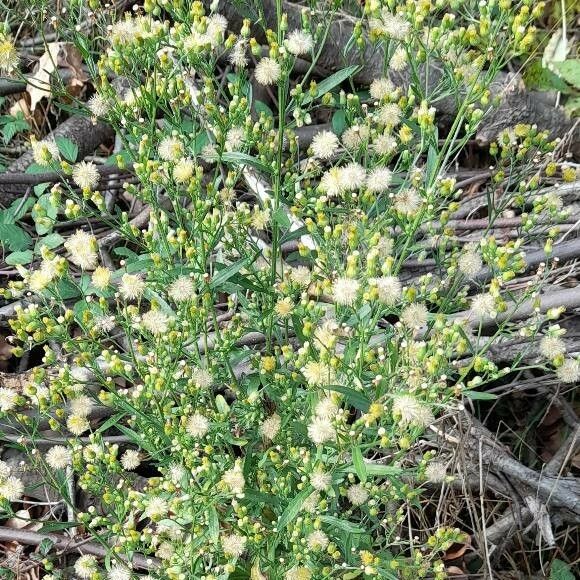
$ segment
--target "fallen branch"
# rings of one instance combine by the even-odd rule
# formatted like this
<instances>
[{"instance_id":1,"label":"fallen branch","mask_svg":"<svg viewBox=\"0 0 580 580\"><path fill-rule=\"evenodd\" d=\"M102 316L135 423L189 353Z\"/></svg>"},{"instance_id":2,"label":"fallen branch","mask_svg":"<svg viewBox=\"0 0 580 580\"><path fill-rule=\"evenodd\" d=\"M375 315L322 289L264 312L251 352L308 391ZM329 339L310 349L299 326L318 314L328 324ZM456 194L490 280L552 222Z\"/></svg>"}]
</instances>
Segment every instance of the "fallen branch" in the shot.
<instances>
[{"instance_id":1,"label":"fallen branch","mask_svg":"<svg viewBox=\"0 0 580 580\"><path fill-rule=\"evenodd\" d=\"M100 145L113 139L114 131L110 126L100 122L95 123L89 118L75 114L62 123L46 137L46 139L67 138L78 146L78 158L83 158L94 151ZM8 205L23 194L22 182L12 183L5 181L4 183L0 182L0 203ZM9 166L2 177L8 178L7 174L22 174L34 161L32 150L29 150ZM119 168L115 168L117 173Z\"/></svg>"},{"instance_id":2,"label":"fallen branch","mask_svg":"<svg viewBox=\"0 0 580 580\"><path fill-rule=\"evenodd\" d=\"M526 90L521 80L522 76L500 72L491 87L491 96L500 98L500 105L488 112L476 140L483 145L491 142L502 130L520 123L536 124L540 130L547 130L555 137L562 137L572 129L577 135L578 129L561 108L548 105L541 94ZM383 48L369 42L360 50L351 49L345 53L344 47L348 46L358 20L346 13L341 13L332 23L316 64L324 69L335 71L351 65L359 65L353 77L354 82L367 85L382 75L385 67ZM263 22L256 14L256 22L260 21L260 25L255 26L253 32L261 43L266 41L261 27L276 29L276 0L263 0ZM228 18L231 30L240 30L243 19L237 3L226 0L220 0L218 10ZM303 6L289 1L282 1L282 10L287 16L289 30L301 27ZM438 101L437 106L440 119L446 125L455 118L457 111L457 103L455 99L448 98ZM428 84L427 95L437 86L441 79L441 67L433 62L428 70L424 68L419 72L422 81ZM396 85L406 88L410 82L410 74L405 71L399 73L391 71L390 76ZM326 21L329 17L322 9L314 12L314 20Z\"/></svg>"},{"instance_id":3,"label":"fallen branch","mask_svg":"<svg viewBox=\"0 0 580 580\"><path fill-rule=\"evenodd\" d=\"M0 526L0 541L5 541L16 542L27 545L37 546L44 542L50 541L54 547L62 553L78 552L81 554L88 554L100 557L105 557L110 554L112 550L96 543L80 539L76 541L71 538L59 534L53 533L43 534L43 533L20 529L11 528ZM126 563L130 563L135 568L145 570L149 570L161 567L161 561L157 558L145 556L141 554L133 554L131 559L124 555L118 553L117 557Z\"/></svg>"}]
</instances>

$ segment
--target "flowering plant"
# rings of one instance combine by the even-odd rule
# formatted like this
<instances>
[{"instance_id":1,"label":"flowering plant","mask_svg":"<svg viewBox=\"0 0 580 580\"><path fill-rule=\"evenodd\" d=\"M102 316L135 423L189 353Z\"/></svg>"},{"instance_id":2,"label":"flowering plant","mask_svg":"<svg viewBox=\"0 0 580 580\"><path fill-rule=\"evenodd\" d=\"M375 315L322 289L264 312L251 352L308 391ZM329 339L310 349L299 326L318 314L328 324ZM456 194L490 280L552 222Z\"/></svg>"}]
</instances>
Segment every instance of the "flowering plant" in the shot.
<instances>
[{"instance_id":1,"label":"flowering plant","mask_svg":"<svg viewBox=\"0 0 580 580\"><path fill-rule=\"evenodd\" d=\"M453 477L434 452L412 454L415 444L439 417L452 412L481 386L518 368L499 368L487 355L490 347L515 333L512 315L520 304L535 299L549 269L541 271L519 292L509 284L525 267L525 246L532 241L549 249L557 230L549 225L564 215L556 193L542 193L544 179L557 169L556 144L534 127L521 125L501 134L492 146L494 183L505 183L501 198L488 200L489 226L481 239L463 247L454 235L452 217L462 192L452 168L491 105L490 86L501 66L533 42L533 20L543 5L512 1L368 2L347 16L339 2L312 2L297 12L284 2L247 4L257 23L232 17L226 2L145 1L143 8L109 23L106 38L92 46L76 19L83 3L75 0L58 20L93 70L97 91L88 103L88 114L112 124L123 146L114 159L121 171L131 168L138 180L127 185L110 220L115 234L101 237L82 225L64 244L64 253L43 247L41 260L3 293L23 301L11 323L16 355L41 346L45 354L22 390L0 388L0 408L31 460L73 509L74 523L107 549L104 561L86 553L73 564L77 578L265 579L445 577L441 554L464 535L457 529L441 527L422 539L405 533L426 481L438 483ZM35 161L64 179L50 191L50 201L63 218L77 221L106 212L99 168L92 162L68 163L51 140L33 143ZM348 18L353 32L345 51L346 66L316 83L318 60L334 21ZM578 361L566 357L559 326L551 325L542 338L541 349L564 381L578 379ZM357 86L358 60L367 46L383 55L383 67L368 88ZM0 493L6 510L25 493L21 481L2 463ZM523 212L516 238L501 244L493 235L493 223L509 212ZM518 331L533 337L561 312L539 308ZM450 99L457 108L445 134L438 127L438 106ZM100 501L80 510L67 482ZM436 274L414 275L409 264L432 259ZM108 16L89 1L95 26ZM130 220L126 209L138 200L142 213Z\"/></svg>"}]
</instances>

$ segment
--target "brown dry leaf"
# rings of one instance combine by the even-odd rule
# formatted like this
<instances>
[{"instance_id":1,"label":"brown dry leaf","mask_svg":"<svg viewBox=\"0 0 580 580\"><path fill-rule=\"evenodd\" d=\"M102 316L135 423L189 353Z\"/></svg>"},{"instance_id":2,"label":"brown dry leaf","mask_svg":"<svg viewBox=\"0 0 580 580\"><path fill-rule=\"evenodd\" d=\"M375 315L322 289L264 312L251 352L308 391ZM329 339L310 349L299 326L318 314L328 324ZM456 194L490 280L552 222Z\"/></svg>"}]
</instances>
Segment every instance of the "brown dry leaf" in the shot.
<instances>
[{"instance_id":1,"label":"brown dry leaf","mask_svg":"<svg viewBox=\"0 0 580 580\"><path fill-rule=\"evenodd\" d=\"M72 73L67 85L73 94L77 94L88 79L82 68L82 63L79 51L71 43L57 42L48 43L46 52L40 57L36 71L30 78L27 90L30 96L30 110L34 111L39 102L45 97L50 98L51 94L50 80L51 76L57 68L62 67L69 69Z\"/></svg>"},{"instance_id":2,"label":"brown dry leaf","mask_svg":"<svg viewBox=\"0 0 580 580\"><path fill-rule=\"evenodd\" d=\"M23 509L15 512L14 516L5 522L4 526L16 529L25 529L33 531L37 531L42 528L42 522L37 521L33 521L30 513L28 509Z\"/></svg>"},{"instance_id":3,"label":"brown dry leaf","mask_svg":"<svg viewBox=\"0 0 580 580\"><path fill-rule=\"evenodd\" d=\"M82 59L79 50L70 43L67 43L62 45L62 49L59 55L59 66L67 68L71 71L71 77L68 83L68 89L71 94L75 96L79 95L82 88L88 80L88 77L82 68Z\"/></svg>"},{"instance_id":4,"label":"brown dry leaf","mask_svg":"<svg viewBox=\"0 0 580 580\"><path fill-rule=\"evenodd\" d=\"M10 116L15 116L20 112L28 122L37 125L42 119L42 115L40 111L33 113L30 108L29 103L29 96L26 92L24 95L10 107L9 112Z\"/></svg>"},{"instance_id":5,"label":"brown dry leaf","mask_svg":"<svg viewBox=\"0 0 580 580\"><path fill-rule=\"evenodd\" d=\"M458 575L465 576L468 574L457 566L450 566L446 568L446 572L451 575Z\"/></svg>"},{"instance_id":6,"label":"brown dry leaf","mask_svg":"<svg viewBox=\"0 0 580 580\"><path fill-rule=\"evenodd\" d=\"M12 357L12 345L8 344L5 337L2 335L0 335L0 370L5 370L8 366L8 362Z\"/></svg>"},{"instance_id":7,"label":"brown dry leaf","mask_svg":"<svg viewBox=\"0 0 580 580\"><path fill-rule=\"evenodd\" d=\"M52 74L58 66L58 55L63 43L57 42L47 43L47 50L40 58L37 65L37 70L30 78L27 86L27 90L30 96L30 108L33 112L38 103L45 97L50 97L51 93L50 80Z\"/></svg>"},{"instance_id":8,"label":"brown dry leaf","mask_svg":"<svg viewBox=\"0 0 580 580\"><path fill-rule=\"evenodd\" d=\"M16 373L10 373L0 372L0 387L3 387L15 390L20 393L24 388L31 380L32 369L23 373L14 374Z\"/></svg>"},{"instance_id":9,"label":"brown dry leaf","mask_svg":"<svg viewBox=\"0 0 580 580\"><path fill-rule=\"evenodd\" d=\"M451 546L445 553L442 558L445 561L454 560L459 558L464 555L467 550L471 545L471 537L467 535L465 543L456 543Z\"/></svg>"}]
</instances>

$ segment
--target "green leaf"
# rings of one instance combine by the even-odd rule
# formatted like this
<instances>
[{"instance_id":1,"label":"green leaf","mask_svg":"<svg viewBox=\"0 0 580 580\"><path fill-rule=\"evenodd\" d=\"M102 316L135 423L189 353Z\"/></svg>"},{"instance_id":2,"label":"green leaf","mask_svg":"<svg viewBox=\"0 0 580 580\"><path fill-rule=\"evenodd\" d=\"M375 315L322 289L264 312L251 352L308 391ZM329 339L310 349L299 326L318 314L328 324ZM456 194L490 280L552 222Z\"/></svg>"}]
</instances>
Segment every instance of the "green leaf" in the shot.
<instances>
[{"instance_id":1,"label":"green leaf","mask_svg":"<svg viewBox=\"0 0 580 580\"><path fill-rule=\"evenodd\" d=\"M64 237L57 233L53 233L46 236L39 238L35 245L34 252L38 254L43 246L52 250L62 245L65 239Z\"/></svg>"},{"instance_id":2,"label":"green leaf","mask_svg":"<svg viewBox=\"0 0 580 580\"><path fill-rule=\"evenodd\" d=\"M435 176L437 172L438 168L438 154L436 149L431 145L428 150L427 160L426 165L426 172L425 181L430 182Z\"/></svg>"},{"instance_id":3,"label":"green leaf","mask_svg":"<svg viewBox=\"0 0 580 580\"><path fill-rule=\"evenodd\" d=\"M12 118L14 119L3 126L2 132L4 143L8 144L17 133L30 129L29 124L20 116Z\"/></svg>"},{"instance_id":4,"label":"green leaf","mask_svg":"<svg viewBox=\"0 0 580 580\"><path fill-rule=\"evenodd\" d=\"M300 511L305 500L309 497L312 492L310 485L307 488L303 490L294 497L283 512L278 521L277 526L278 532L283 531L288 524L293 521Z\"/></svg>"},{"instance_id":5,"label":"green leaf","mask_svg":"<svg viewBox=\"0 0 580 580\"><path fill-rule=\"evenodd\" d=\"M5 224L12 224L21 219L30 209L34 205L35 201L33 198L29 197L24 202L22 198L16 200L6 209L0 211L0 223Z\"/></svg>"},{"instance_id":6,"label":"green leaf","mask_svg":"<svg viewBox=\"0 0 580 580\"><path fill-rule=\"evenodd\" d=\"M333 114L332 119L332 126L334 133L340 136L345 131L346 127L346 114L344 109L339 109Z\"/></svg>"},{"instance_id":7,"label":"green leaf","mask_svg":"<svg viewBox=\"0 0 580 580\"><path fill-rule=\"evenodd\" d=\"M222 155L222 160L226 163L230 163L234 165L241 166L248 165L265 174L269 174L273 171L270 166L250 155L240 152L227 152Z\"/></svg>"},{"instance_id":8,"label":"green leaf","mask_svg":"<svg viewBox=\"0 0 580 580\"><path fill-rule=\"evenodd\" d=\"M217 511L214 505L210 505L208 511L208 534L210 538L213 542L217 542L219 537L219 521Z\"/></svg>"},{"instance_id":9,"label":"green leaf","mask_svg":"<svg viewBox=\"0 0 580 580\"><path fill-rule=\"evenodd\" d=\"M223 284L225 282L231 278L236 274L242 269L251 263L252 263L253 259L248 256L224 268L217 273L212 279L210 283L210 289L216 290L220 288Z\"/></svg>"},{"instance_id":10,"label":"green leaf","mask_svg":"<svg viewBox=\"0 0 580 580\"><path fill-rule=\"evenodd\" d=\"M551 70L542 66L540 59L534 61L527 66L523 75L523 78L526 88L530 89L543 91L556 90L565 93L570 93L570 87L556 74Z\"/></svg>"},{"instance_id":11,"label":"green leaf","mask_svg":"<svg viewBox=\"0 0 580 580\"><path fill-rule=\"evenodd\" d=\"M362 483L365 483L367 479L367 470L366 465L364 461L360 447L357 446L352 449L352 459L356 474Z\"/></svg>"},{"instance_id":12,"label":"green leaf","mask_svg":"<svg viewBox=\"0 0 580 580\"><path fill-rule=\"evenodd\" d=\"M352 65L333 74L321 82L317 86L317 97L319 97L329 92L355 73L359 69L359 65ZM310 93L306 93L303 102L304 105L308 104L316 98L311 96Z\"/></svg>"},{"instance_id":13,"label":"green leaf","mask_svg":"<svg viewBox=\"0 0 580 580\"><path fill-rule=\"evenodd\" d=\"M113 249L113 253L118 256L128 258L127 262L131 262L135 261L139 259L139 255L133 251L128 248L124 247L116 247Z\"/></svg>"},{"instance_id":14,"label":"green leaf","mask_svg":"<svg viewBox=\"0 0 580 580\"><path fill-rule=\"evenodd\" d=\"M39 553L44 556L46 556L51 550L54 545L54 542L49 538L44 538L40 543L38 547Z\"/></svg>"},{"instance_id":15,"label":"green leaf","mask_svg":"<svg viewBox=\"0 0 580 580\"><path fill-rule=\"evenodd\" d=\"M560 63L554 63L554 67L562 78L576 89L580 89L580 59L570 59Z\"/></svg>"},{"instance_id":16,"label":"green leaf","mask_svg":"<svg viewBox=\"0 0 580 580\"><path fill-rule=\"evenodd\" d=\"M565 109L570 116L575 117L580 114L580 97L575 97L573 98L569 98L566 102L564 106Z\"/></svg>"},{"instance_id":17,"label":"green leaf","mask_svg":"<svg viewBox=\"0 0 580 580\"><path fill-rule=\"evenodd\" d=\"M265 103L259 100L255 100L253 104L255 109L258 114L264 113L267 116L273 117L274 116L272 111L270 107Z\"/></svg>"},{"instance_id":18,"label":"green leaf","mask_svg":"<svg viewBox=\"0 0 580 580\"><path fill-rule=\"evenodd\" d=\"M277 223L282 227L287 228L292 224L286 212L281 205L274 213L272 217L276 223Z\"/></svg>"},{"instance_id":19,"label":"green leaf","mask_svg":"<svg viewBox=\"0 0 580 580\"><path fill-rule=\"evenodd\" d=\"M39 197L52 185L49 183L41 183L34 186L33 189L34 192L37 197Z\"/></svg>"},{"instance_id":20,"label":"green leaf","mask_svg":"<svg viewBox=\"0 0 580 580\"><path fill-rule=\"evenodd\" d=\"M498 395L491 393L484 392L471 390L464 393L465 396L472 400L481 400L483 401L494 400L498 398Z\"/></svg>"},{"instance_id":21,"label":"green leaf","mask_svg":"<svg viewBox=\"0 0 580 580\"><path fill-rule=\"evenodd\" d=\"M47 218L52 222L54 222L57 216L57 208L53 206L50 200L50 193L45 193L39 197L37 204L45 211L41 212L33 208L31 214L34 221L35 219L35 227L38 234L43 235L48 233L52 230L53 224L45 225L36 221L40 216Z\"/></svg>"},{"instance_id":22,"label":"green leaf","mask_svg":"<svg viewBox=\"0 0 580 580\"><path fill-rule=\"evenodd\" d=\"M15 252L28 249L32 243L32 238L26 231L16 224L0 224L0 242L6 249L6 247L11 251Z\"/></svg>"},{"instance_id":23,"label":"green leaf","mask_svg":"<svg viewBox=\"0 0 580 580\"><path fill-rule=\"evenodd\" d=\"M568 565L563 561L556 558L552 563L550 574L550 580L574 580L575 576Z\"/></svg>"},{"instance_id":24,"label":"green leaf","mask_svg":"<svg viewBox=\"0 0 580 580\"><path fill-rule=\"evenodd\" d=\"M33 254L32 250L28 250L24 251L20 251L14 252L8 255L5 259L6 264L11 265L23 265L31 263L33 259Z\"/></svg>"},{"instance_id":25,"label":"green leaf","mask_svg":"<svg viewBox=\"0 0 580 580\"><path fill-rule=\"evenodd\" d=\"M320 520L332 526L333 527L352 534L363 534L367 531L345 520L340 519L336 517L327 515L318 516Z\"/></svg>"},{"instance_id":26,"label":"green leaf","mask_svg":"<svg viewBox=\"0 0 580 580\"><path fill-rule=\"evenodd\" d=\"M366 464L366 470L369 475L382 476L391 476L400 475L403 470L398 467L390 465L374 464Z\"/></svg>"},{"instance_id":27,"label":"green leaf","mask_svg":"<svg viewBox=\"0 0 580 580\"><path fill-rule=\"evenodd\" d=\"M303 235L307 235L309 234L308 230L306 226L303 226L293 231L290 231L285 234L280 241L281 244L297 239Z\"/></svg>"},{"instance_id":28,"label":"green leaf","mask_svg":"<svg viewBox=\"0 0 580 580\"><path fill-rule=\"evenodd\" d=\"M25 173L30 174L40 174L48 172L50 172L50 168L45 167L40 165L36 163L33 163L27 167L25 171Z\"/></svg>"},{"instance_id":29,"label":"green leaf","mask_svg":"<svg viewBox=\"0 0 580 580\"><path fill-rule=\"evenodd\" d=\"M80 298L81 294L80 290L76 284L69 280L65 279L60 279L57 284L55 288L56 292L61 299L66 300L76 298Z\"/></svg>"},{"instance_id":30,"label":"green leaf","mask_svg":"<svg viewBox=\"0 0 580 580\"><path fill-rule=\"evenodd\" d=\"M39 531L41 533L49 533L59 531L77 526L79 524L76 522L66 522L50 521L43 524Z\"/></svg>"},{"instance_id":31,"label":"green leaf","mask_svg":"<svg viewBox=\"0 0 580 580\"><path fill-rule=\"evenodd\" d=\"M215 400L216 406L219 412L225 415L229 414L230 410L230 408L224 397L220 394L218 394L215 398Z\"/></svg>"},{"instance_id":32,"label":"green leaf","mask_svg":"<svg viewBox=\"0 0 580 580\"><path fill-rule=\"evenodd\" d=\"M349 403L360 411L364 412L368 411L370 404L370 400L362 393L351 388L340 385L332 385L325 388L344 394L346 398Z\"/></svg>"},{"instance_id":33,"label":"green leaf","mask_svg":"<svg viewBox=\"0 0 580 580\"><path fill-rule=\"evenodd\" d=\"M72 163L76 162L78 155L79 148L74 142L67 138L63 137L56 137L55 141L62 156L68 161Z\"/></svg>"}]
</instances>

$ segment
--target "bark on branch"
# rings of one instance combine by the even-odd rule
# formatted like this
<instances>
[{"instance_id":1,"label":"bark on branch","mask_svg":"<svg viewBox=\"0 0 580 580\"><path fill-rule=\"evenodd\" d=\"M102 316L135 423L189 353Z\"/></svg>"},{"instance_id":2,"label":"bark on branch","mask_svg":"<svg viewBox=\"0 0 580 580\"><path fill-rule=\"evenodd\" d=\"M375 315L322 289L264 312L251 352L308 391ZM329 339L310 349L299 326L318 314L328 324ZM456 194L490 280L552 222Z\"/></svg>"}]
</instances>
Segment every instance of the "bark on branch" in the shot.
<instances>
[{"instance_id":1,"label":"bark on branch","mask_svg":"<svg viewBox=\"0 0 580 580\"><path fill-rule=\"evenodd\" d=\"M500 96L500 105L488 113L477 136L477 140L482 144L489 143L502 130L520 123L536 124L540 129L549 131L554 138L563 136L574 128L574 124L566 115L562 108L550 105L540 93L525 90L520 76L499 72L491 88L492 96ZM359 69L353 77L356 83L368 85L376 78L383 74L384 57L382 49L369 43L360 51L354 50L344 52L348 42L352 36L357 19L345 14L336 16L332 23L317 63L321 68L333 71L352 65L360 65ZM223 0L219 3L219 9L227 18L233 30L239 30L242 24L243 18L237 3ZM282 1L282 9L288 18L288 29L300 28L303 6L287 1ZM454 120L456 113L456 99L446 98L436 104L440 118L444 121ZM273 30L276 26L276 2L272 0L263 0L265 25ZM429 69L429 75L423 70L423 80L427 80L431 89L435 87L441 78L440 67L433 63ZM400 73L392 72L390 77L397 85L405 87L409 85L410 77L408 73ZM257 24L252 32L263 42L265 41L263 33ZM580 133L577 126L574 130L576 138ZM322 21L324 17L321 11L317 18Z\"/></svg>"}]
</instances>

